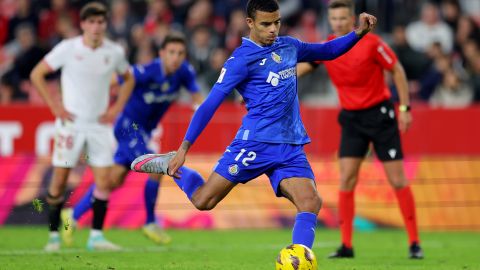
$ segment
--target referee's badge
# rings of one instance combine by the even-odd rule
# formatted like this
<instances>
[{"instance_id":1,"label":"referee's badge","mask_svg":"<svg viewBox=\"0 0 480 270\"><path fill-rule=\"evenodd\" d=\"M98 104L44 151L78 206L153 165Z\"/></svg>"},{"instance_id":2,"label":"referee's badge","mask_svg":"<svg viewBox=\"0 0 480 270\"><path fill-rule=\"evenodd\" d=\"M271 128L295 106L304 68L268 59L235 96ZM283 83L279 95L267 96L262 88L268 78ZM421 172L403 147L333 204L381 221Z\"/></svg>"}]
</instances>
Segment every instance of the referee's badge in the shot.
<instances>
[{"instance_id":1,"label":"referee's badge","mask_svg":"<svg viewBox=\"0 0 480 270\"><path fill-rule=\"evenodd\" d=\"M282 60L281 56L277 54L274 52L272 52L271 55L272 58L275 62L280 64L282 61Z\"/></svg>"},{"instance_id":2,"label":"referee's badge","mask_svg":"<svg viewBox=\"0 0 480 270\"><path fill-rule=\"evenodd\" d=\"M238 175L239 171L239 168L237 164L233 164L228 167L228 171L230 175L234 176Z\"/></svg>"}]
</instances>

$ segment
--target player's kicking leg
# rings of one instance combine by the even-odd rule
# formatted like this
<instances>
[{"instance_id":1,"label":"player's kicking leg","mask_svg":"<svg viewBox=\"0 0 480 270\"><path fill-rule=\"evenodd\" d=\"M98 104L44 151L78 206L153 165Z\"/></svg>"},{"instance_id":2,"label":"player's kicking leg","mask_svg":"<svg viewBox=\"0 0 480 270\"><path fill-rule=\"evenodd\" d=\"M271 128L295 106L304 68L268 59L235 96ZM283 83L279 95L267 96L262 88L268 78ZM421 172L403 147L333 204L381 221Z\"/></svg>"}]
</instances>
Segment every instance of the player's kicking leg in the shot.
<instances>
[{"instance_id":1,"label":"player's kicking leg","mask_svg":"<svg viewBox=\"0 0 480 270\"><path fill-rule=\"evenodd\" d=\"M194 206L199 210L211 210L237 185L217 173L213 172L206 183L198 172L184 166L182 166L179 171L181 172L180 178L174 178L174 181L187 196ZM134 160L131 165L131 169L138 172L161 174L167 174L168 166L169 161L175 156L175 152L171 152L167 154L150 154L141 156Z\"/></svg>"},{"instance_id":2,"label":"player's kicking leg","mask_svg":"<svg viewBox=\"0 0 480 270\"><path fill-rule=\"evenodd\" d=\"M108 198L110 194L110 184L108 180L108 175L110 171L109 167L91 167L95 178L96 183L96 187L93 193L93 201L92 205L93 211L93 220L92 227L89 238L87 244L87 249L92 250L120 250L120 247L114 244L106 239L103 234L103 226L107 210Z\"/></svg>"},{"instance_id":3,"label":"player's kicking leg","mask_svg":"<svg viewBox=\"0 0 480 270\"><path fill-rule=\"evenodd\" d=\"M49 238L47 243L45 247L44 246L45 251L58 251L61 246L59 231L60 223L60 215L64 202L64 193L68 176L71 168L64 168L54 167L53 175L52 180L49 186L47 198L47 202L49 206L49 213L48 217L49 221Z\"/></svg>"}]
</instances>

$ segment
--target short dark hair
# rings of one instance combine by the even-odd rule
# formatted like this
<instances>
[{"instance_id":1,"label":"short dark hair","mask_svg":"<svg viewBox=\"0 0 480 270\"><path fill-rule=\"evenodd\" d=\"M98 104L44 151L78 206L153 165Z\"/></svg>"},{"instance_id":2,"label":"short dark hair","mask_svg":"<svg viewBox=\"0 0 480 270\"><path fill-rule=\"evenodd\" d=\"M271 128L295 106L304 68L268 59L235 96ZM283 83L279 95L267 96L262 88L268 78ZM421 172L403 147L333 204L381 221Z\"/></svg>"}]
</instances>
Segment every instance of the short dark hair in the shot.
<instances>
[{"instance_id":1,"label":"short dark hair","mask_svg":"<svg viewBox=\"0 0 480 270\"><path fill-rule=\"evenodd\" d=\"M279 5L277 0L248 0L246 11L247 17L254 19L256 14L256 11L269 12L274 12L278 10L279 10Z\"/></svg>"},{"instance_id":2,"label":"short dark hair","mask_svg":"<svg viewBox=\"0 0 480 270\"><path fill-rule=\"evenodd\" d=\"M161 45L161 49L163 49L170 43L180 43L187 47L187 44L185 36L182 33L178 32L170 32L164 39Z\"/></svg>"},{"instance_id":3,"label":"short dark hair","mask_svg":"<svg viewBox=\"0 0 480 270\"><path fill-rule=\"evenodd\" d=\"M90 2L83 7L80 12L80 17L81 21L83 21L93 16L103 16L107 20L108 12L107 8L103 3L99 2Z\"/></svg>"},{"instance_id":4,"label":"short dark hair","mask_svg":"<svg viewBox=\"0 0 480 270\"><path fill-rule=\"evenodd\" d=\"M352 13L355 11L355 5L353 1L351 0L331 0L329 3L328 8L331 9L342 8L346 8L350 9Z\"/></svg>"}]
</instances>

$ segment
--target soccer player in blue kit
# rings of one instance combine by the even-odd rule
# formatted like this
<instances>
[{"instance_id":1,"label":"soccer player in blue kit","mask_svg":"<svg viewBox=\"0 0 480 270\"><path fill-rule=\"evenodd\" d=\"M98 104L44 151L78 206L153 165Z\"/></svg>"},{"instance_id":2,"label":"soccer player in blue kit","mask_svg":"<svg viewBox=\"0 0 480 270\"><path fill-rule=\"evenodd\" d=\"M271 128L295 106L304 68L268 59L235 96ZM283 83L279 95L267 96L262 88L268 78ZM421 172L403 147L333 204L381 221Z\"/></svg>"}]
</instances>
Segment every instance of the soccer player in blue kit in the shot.
<instances>
[{"instance_id":1,"label":"soccer player in blue kit","mask_svg":"<svg viewBox=\"0 0 480 270\"><path fill-rule=\"evenodd\" d=\"M199 91L193 68L186 60L186 40L181 34L168 34L162 44L159 53L160 57L145 65L138 65L131 67L135 80L135 87L123 111L117 119L114 128L114 134L119 146L114 156L114 164L110 176L113 183L112 190L120 186L127 176L131 162L139 155L153 152L147 147L153 131L172 103L178 98L180 89L183 85L190 92L194 109L203 102L203 96ZM162 175L152 173L146 182L144 190L146 213L146 221L143 231L147 237L158 243L164 244L169 242L170 238L156 222L154 212L160 181ZM74 223L86 212L91 208L91 201L94 184L75 207L72 213L67 212L63 214L64 219L73 219ZM64 232L63 237L67 244L71 244L73 240L72 236L73 230L69 229Z\"/></svg>"},{"instance_id":2,"label":"soccer player in blue kit","mask_svg":"<svg viewBox=\"0 0 480 270\"><path fill-rule=\"evenodd\" d=\"M225 63L217 82L213 87L208 97L195 113L182 143L177 152L165 154L153 154L140 156L131 165L132 170L140 172L170 174L195 207L200 210L211 210L239 183L245 183L263 174L268 176L275 194L279 197L287 197L296 207L298 212L295 219L292 240L293 244L301 244L311 248L314 241L317 216L322 203L315 184L314 175L303 148L310 140L301 121L297 91L296 62L333 59L348 51L363 36L373 28L376 23L376 17L364 13L359 16L359 28L344 36L322 44L308 44L288 36L278 37L281 19L277 0L250 0L247 5L247 16L246 21L250 30L250 34ZM183 166L188 151L207 124L220 104L235 87L242 96L248 111L235 138L218 162L206 183L197 172Z\"/></svg>"}]
</instances>

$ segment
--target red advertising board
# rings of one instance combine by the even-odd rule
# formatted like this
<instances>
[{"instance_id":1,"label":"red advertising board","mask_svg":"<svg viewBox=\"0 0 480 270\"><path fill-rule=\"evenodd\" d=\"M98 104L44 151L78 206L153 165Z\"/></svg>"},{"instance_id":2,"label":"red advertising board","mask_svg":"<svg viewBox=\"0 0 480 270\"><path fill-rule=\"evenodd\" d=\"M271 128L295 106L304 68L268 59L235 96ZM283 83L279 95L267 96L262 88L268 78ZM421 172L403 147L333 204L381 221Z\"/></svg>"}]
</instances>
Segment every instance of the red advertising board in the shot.
<instances>
[{"instance_id":1,"label":"red advertising board","mask_svg":"<svg viewBox=\"0 0 480 270\"><path fill-rule=\"evenodd\" d=\"M404 135L403 146L406 155L434 155L438 154L469 155L480 155L480 107L473 107L466 109L453 110L433 109L426 107L416 107L413 112L414 121L410 130ZM27 105L0 106L0 155L5 156L21 153L34 153L38 155L48 155L51 141L54 135L53 122L53 117L47 108ZM222 153L234 137L241 123L241 119L245 112L243 106L231 103L227 103L222 105L191 150L196 153ZM337 151L340 131L337 121L338 109L303 107L302 109L302 119L313 142L306 147L307 153L315 155L332 155ZM161 122L160 137L162 151L175 150L183 138L193 113L188 106L174 105Z\"/></svg>"}]
</instances>

